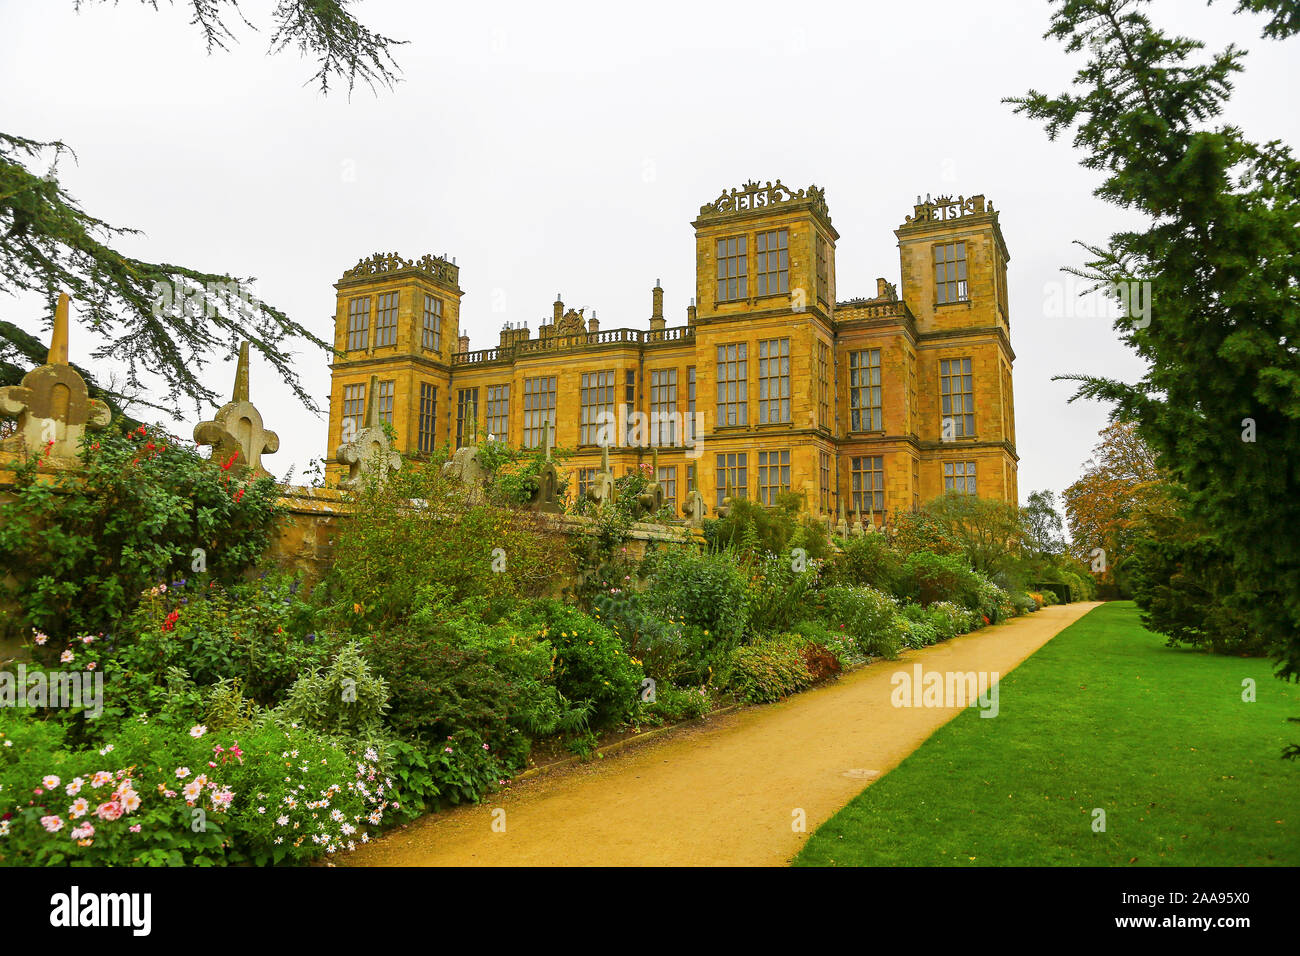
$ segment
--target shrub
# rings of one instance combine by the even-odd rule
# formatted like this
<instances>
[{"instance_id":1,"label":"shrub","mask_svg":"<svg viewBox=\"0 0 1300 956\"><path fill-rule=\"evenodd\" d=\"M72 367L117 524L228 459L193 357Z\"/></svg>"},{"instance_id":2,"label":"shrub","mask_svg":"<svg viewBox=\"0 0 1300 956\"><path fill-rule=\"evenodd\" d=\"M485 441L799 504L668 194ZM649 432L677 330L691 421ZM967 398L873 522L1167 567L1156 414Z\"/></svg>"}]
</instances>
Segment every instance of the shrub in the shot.
<instances>
[{"instance_id":1,"label":"shrub","mask_svg":"<svg viewBox=\"0 0 1300 956\"><path fill-rule=\"evenodd\" d=\"M328 666L313 668L295 681L276 713L283 723L300 725L322 734L367 746L380 742L383 738L382 717L388 709L388 687L383 678L373 673L358 643L352 642L342 647Z\"/></svg>"},{"instance_id":2,"label":"shrub","mask_svg":"<svg viewBox=\"0 0 1300 956\"><path fill-rule=\"evenodd\" d=\"M756 632L786 631L805 611L806 597L817 582L821 566L815 558L810 564L804 556L767 554L752 565L747 601L749 626Z\"/></svg>"},{"instance_id":3,"label":"shrub","mask_svg":"<svg viewBox=\"0 0 1300 956\"><path fill-rule=\"evenodd\" d=\"M355 496L356 515L339 531L332 569L325 582L332 600L334 621L359 636L386 625L403 623L420 604L428 588L440 588L453 604L480 597L499 609L508 608L520 599L546 594L573 570L571 551L565 538L547 527L542 517L530 511L501 507L470 498L467 492L441 473L439 460L412 462L380 485L372 483Z\"/></svg>"},{"instance_id":4,"label":"shrub","mask_svg":"<svg viewBox=\"0 0 1300 956\"><path fill-rule=\"evenodd\" d=\"M647 611L663 618L679 620L687 627L699 628L708 643L702 650L706 657L721 658L739 643L748 623L748 580L733 552L704 553L687 548L665 548L657 551L648 565L648 578L641 598Z\"/></svg>"},{"instance_id":5,"label":"shrub","mask_svg":"<svg viewBox=\"0 0 1300 956\"><path fill-rule=\"evenodd\" d=\"M626 717L635 707L644 672L611 630L578 609L550 600L537 602L536 609L543 623L541 636L555 648L554 679L560 692L567 700L590 703L592 725L598 727L616 723Z\"/></svg>"},{"instance_id":6,"label":"shrub","mask_svg":"<svg viewBox=\"0 0 1300 956\"><path fill-rule=\"evenodd\" d=\"M811 643L816 643L830 651L835 657L842 669L857 666L869 661L869 656L862 653L853 639L840 626L828 627L826 623L816 620L805 620L796 623L791 630Z\"/></svg>"},{"instance_id":7,"label":"shrub","mask_svg":"<svg viewBox=\"0 0 1300 956\"><path fill-rule=\"evenodd\" d=\"M853 639L861 653L867 656L893 658L898 652L898 631L892 626L898 608L890 597L872 588L837 586L824 589L820 592L821 611L826 620L841 627Z\"/></svg>"},{"instance_id":8,"label":"shrub","mask_svg":"<svg viewBox=\"0 0 1300 956\"><path fill-rule=\"evenodd\" d=\"M199 865L303 861L365 841L362 828L381 824L391 788L379 772L376 753L360 753L299 727L280 728L267 720L237 735L211 733L200 726L188 731L138 718L123 724L113 743L97 750L42 752L37 758L44 764L39 775L32 774L34 739L16 758L8 747L0 759L0 803L6 809L0 827L0 861L6 864L143 865Z\"/></svg>"},{"instance_id":9,"label":"shrub","mask_svg":"<svg viewBox=\"0 0 1300 956\"><path fill-rule=\"evenodd\" d=\"M0 525L0 568L21 569L21 577L5 589L19 611L12 622L15 634L34 628L56 635L111 632L119 619L133 607L141 592L155 583L191 574L199 558L211 577L229 584L267 550L278 511L276 483L270 478L238 478L235 468L203 459L193 447L157 428L140 427L125 435L113 427L82 448L82 467L74 472L37 475L34 460L16 468L14 485Z\"/></svg>"},{"instance_id":10,"label":"shrub","mask_svg":"<svg viewBox=\"0 0 1300 956\"><path fill-rule=\"evenodd\" d=\"M926 610L926 622L936 631L939 640L947 640L969 630L970 623L967 611L951 602L942 601L931 604Z\"/></svg>"},{"instance_id":11,"label":"shrub","mask_svg":"<svg viewBox=\"0 0 1300 956\"><path fill-rule=\"evenodd\" d=\"M711 551L735 550L748 559L757 559L767 554L787 554L794 548L801 548L809 559L827 559L831 554L830 539L824 524L802 511L803 499L798 493L779 494L776 506L768 507L747 498L733 498L730 511L724 519L705 519L704 533Z\"/></svg>"},{"instance_id":12,"label":"shrub","mask_svg":"<svg viewBox=\"0 0 1300 956\"><path fill-rule=\"evenodd\" d=\"M926 551L918 551L908 556L904 564L904 572L912 583L911 591L923 606L939 601L952 601L967 607L977 606L979 596L980 578L965 563L961 557L954 555L941 555Z\"/></svg>"},{"instance_id":13,"label":"shrub","mask_svg":"<svg viewBox=\"0 0 1300 956\"><path fill-rule=\"evenodd\" d=\"M655 702L642 704L640 714L641 718L652 724L664 724L699 718L708 713L712 707L712 699L705 687L688 687L680 688L669 681L657 681L655 689Z\"/></svg>"},{"instance_id":14,"label":"shrub","mask_svg":"<svg viewBox=\"0 0 1300 956\"><path fill-rule=\"evenodd\" d=\"M103 665L107 681L120 691L123 701L135 712L154 713L159 708L165 675L170 668L182 667L199 688L225 680L237 680L245 694L261 706L273 706L301 674L327 659L331 642L322 630L318 636L312 625L314 611L300 593L297 578L277 573L226 588L212 582L182 578L151 588L106 644L109 654Z\"/></svg>"},{"instance_id":15,"label":"shrub","mask_svg":"<svg viewBox=\"0 0 1300 956\"><path fill-rule=\"evenodd\" d=\"M907 584L903 569L903 559L881 534L868 534L858 538L853 538L844 543L842 552L833 559L829 579L833 584L854 585L865 585L890 594L900 594L906 590Z\"/></svg>"},{"instance_id":16,"label":"shrub","mask_svg":"<svg viewBox=\"0 0 1300 956\"><path fill-rule=\"evenodd\" d=\"M814 680L800 652L800 641L787 639L768 639L734 649L731 654L728 685L738 698L749 703L759 703L775 701L810 686Z\"/></svg>"}]
</instances>

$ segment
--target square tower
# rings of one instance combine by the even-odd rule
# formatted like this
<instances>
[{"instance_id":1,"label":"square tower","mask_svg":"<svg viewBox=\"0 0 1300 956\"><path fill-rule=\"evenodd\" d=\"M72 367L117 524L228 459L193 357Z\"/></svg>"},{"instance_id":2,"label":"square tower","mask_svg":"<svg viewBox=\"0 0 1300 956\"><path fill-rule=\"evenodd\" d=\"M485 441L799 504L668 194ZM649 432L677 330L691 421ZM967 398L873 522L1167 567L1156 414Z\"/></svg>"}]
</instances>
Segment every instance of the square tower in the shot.
<instances>
[{"instance_id":1,"label":"square tower","mask_svg":"<svg viewBox=\"0 0 1300 956\"><path fill-rule=\"evenodd\" d=\"M330 367L332 373L326 467L331 484L344 475L333 455L346 436L360 430L367 405L370 376L377 375L379 418L392 425L396 434L395 449L406 455L428 454L448 439L451 356L459 350L459 305L463 293L458 284L458 268L451 260L427 255L415 262L393 254L376 254L346 271L336 285L335 348L338 357Z\"/></svg>"}]
</instances>

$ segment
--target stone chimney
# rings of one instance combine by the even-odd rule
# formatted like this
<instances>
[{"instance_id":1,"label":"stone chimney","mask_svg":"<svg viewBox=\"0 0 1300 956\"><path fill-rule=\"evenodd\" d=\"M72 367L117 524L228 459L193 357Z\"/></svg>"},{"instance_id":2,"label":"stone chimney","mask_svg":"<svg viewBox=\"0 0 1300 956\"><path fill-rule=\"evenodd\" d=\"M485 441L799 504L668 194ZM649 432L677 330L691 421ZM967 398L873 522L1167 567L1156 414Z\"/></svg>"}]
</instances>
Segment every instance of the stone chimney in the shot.
<instances>
[{"instance_id":1,"label":"stone chimney","mask_svg":"<svg viewBox=\"0 0 1300 956\"><path fill-rule=\"evenodd\" d=\"M656 285L652 291L652 314L650 320L650 329L653 331L663 330L666 325L666 321L663 315L663 290L660 284L660 280L656 278Z\"/></svg>"},{"instance_id":2,"label":"stone chimney","mask_svg":"<svg viewBox=\"0 0 1300 956\"><path fill-rule=\"evenodd\" d=\"M513 332L508 323L502 326L500 333L499 347L504 348L511 346Z\"/></svg>"},{"instance_id":3,"label":"stone chimney","mask_svg":"<svg viewBox=\"0 0 1300 956\"><path fill-rule=\"evenodd\" d=\"M887 280L884 278L877 278L877 298L885 298L889 295L888 284Z\"/></svg>"},{"instance_id":4,"label":"stone chimney","mask_svg":"<svg viewBox=\"0 0 1300 956\"><path fill-rule=\"evenodd\" d=\"M560 293L557 293L557 298L553 305L553 322L558 324L564 313L564 305L562 301Z\"/></svg>"},{"instance_id":5,"label":"stone chimney","mask_svg":"<svg viewBox=\"0 0 1300 956\"><path fill-rule=\"evenodd\" d=\"M599 324L597 319L595 310L593 310L593 314L588 321L588 333L595 333L599 331Z\"/></svg>"},{"instance_id":6,"label":"stone chimney","mask_svg":"<svg viewBox=\"0 0 1300 956\"><path fill-rule=\"evenodd\" d=\"M687 322L690 327L696 324L697 314L697 308L693 297L687 309Z\"/></svg>"},{"instance_id":7,"label":"stone chimney","mask_svg":"<svg viewBox=\"0 0 1300 956\"><path fill-rule=\"evenodd\" d=\"M461 333L458 339L459 352L464 353L469 351L470 341L469 334Z\"/></svg>"}]
</instances>

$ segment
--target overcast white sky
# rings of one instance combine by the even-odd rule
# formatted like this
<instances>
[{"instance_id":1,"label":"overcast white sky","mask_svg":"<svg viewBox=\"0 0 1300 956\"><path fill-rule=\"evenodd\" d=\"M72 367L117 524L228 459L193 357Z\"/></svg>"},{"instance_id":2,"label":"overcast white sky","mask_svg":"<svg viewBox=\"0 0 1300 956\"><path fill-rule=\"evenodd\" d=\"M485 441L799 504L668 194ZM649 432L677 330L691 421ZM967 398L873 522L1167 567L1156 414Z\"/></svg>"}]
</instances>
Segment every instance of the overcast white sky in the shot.
<instances>
[{"instance_id":1,"label":"overcast white sky","mask_svg":"<svg viewBox=\"0 0 1300 956\"><path fill-rule=\"evenodd\" d=\"M1079 168L1078 153L999 101L1032 88L1058 93L1082 63L1043 38L1049 7L1043 2L769 3L439 3L361 0L354 10L367 26L410 42L396 53L404 78L393 91L320 94L296 53L265 56L271 0L245 0L244 13L263 33L239 29L242 45L208 56L185 3L156 12L132 0L74 11L72 0L0 0L0 129L36 139L61 139L78 151L79 164L61 163L61 180L92 214L146 233L124 247L136 256L258 279L259 295L329 339L337 277L362 256L381 251L453 254L461 268L462 322L476 348L493 346L503 321L540 323L558 290L570 306L597 310L602 326L646 328L654 279L662 278L669 324L681 324L693 289L694 245L690 224L701 204L748 179L823 185L837 230L838 298L874 294L876 276L899 281L895 229L919 193L984 194L997 206L1011 255L1009 278L1021 491L1065 488L1076 476L1107 416L1103 406L1066 402L1074 387L1051 376L1082 371L1135 379L1141 366L1115 339L1107 319L1046 314L1045 303L1065 279L1058 268L1081 261L1074 240L1100 241L1125 223L1121 213L1091 197L1098 177ZM1259 140L1299 141L1297 43L1259 40L1260 18L1230 13L1236 1L1163 0L1151 10L1156 23L1220 46L1232 41L1251 50L1227 115ZM264 463L280 476L325 454L325 419L307 413L255 357L251 390L282 447ZM298 346L305 388L326 406L329 374L323 352ZM33 332L41 328L41 304L4 297L0 315ZM71 358L85 363L94 344L74 326ZM210 365L210 381L226 394L234 366ZM198 416L169 425L188 438Z\"/></svg>"}]
</instances>

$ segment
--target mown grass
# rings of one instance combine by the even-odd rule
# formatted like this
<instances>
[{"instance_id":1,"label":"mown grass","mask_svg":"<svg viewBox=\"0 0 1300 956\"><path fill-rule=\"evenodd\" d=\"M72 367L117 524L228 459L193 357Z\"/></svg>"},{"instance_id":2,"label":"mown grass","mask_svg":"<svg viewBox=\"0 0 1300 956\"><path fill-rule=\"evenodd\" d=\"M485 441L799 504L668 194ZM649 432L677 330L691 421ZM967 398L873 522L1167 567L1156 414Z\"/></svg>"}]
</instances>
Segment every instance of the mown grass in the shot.
<instances>
[{"instance_id":1,"label":"mown grass","mask_svg":"<svg viewBox=\"0 0 1300 956\"><path fill-rule=\"evenodd\" d=\"M1163 637L1144 630L1131 601L1102 605L1061 633L1000 682L1000 715L989 720L968 709L816 831L794 861L795 865L942 866L1063 865L1123 866L1300 865L1300 762L1279 759L1284 744L1300 739L1300 726L1285 719L1300 715L1300 686L1273 678L1268 660L1217 656L1164 646ZM1256 702L1243 702L1243 680L1255 680ZM1105 810L1105 832L1093 832L1094 809Z\"/></svg>"}]
</instances>

